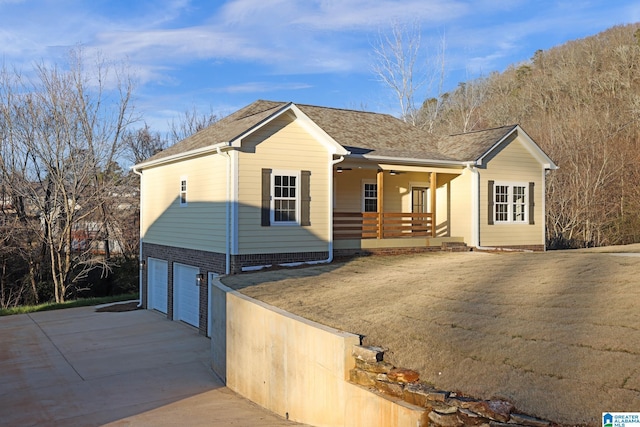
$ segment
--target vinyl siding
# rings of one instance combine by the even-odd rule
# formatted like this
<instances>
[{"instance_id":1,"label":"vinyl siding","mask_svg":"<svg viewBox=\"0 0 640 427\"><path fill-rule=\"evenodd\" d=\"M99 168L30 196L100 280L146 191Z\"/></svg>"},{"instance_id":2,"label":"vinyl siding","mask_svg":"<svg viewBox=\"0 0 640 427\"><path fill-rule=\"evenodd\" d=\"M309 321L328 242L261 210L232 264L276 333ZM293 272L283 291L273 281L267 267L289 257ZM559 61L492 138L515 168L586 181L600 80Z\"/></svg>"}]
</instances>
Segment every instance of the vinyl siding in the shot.
<instances>
[{"instance_id":1,"label":"vinyl siding","mask_svg":"<svg viewBox=\"0 0 640 427\"><path fill-rule=\"evenodd\" d=\"M376 182L376 170L372 169L355 169L335 174L335 212L361 212L363 209L362 202L363 204L363 180Z\"/></svg>"},{"instance_id":2,"label":"vinyl siding","mask_svg":"<svg viewBox=\"0 0 640 427\"><path fill-rule=\"evenodd\" d=\"M449 216L450 222L450 236L463 237L466 244L471 244L473 240L472 230L473 212L472 200L473 194L473 173L465 168L462 174L450 182L451 192L451 200Z\"/></svg>"},{"instance_id":3,"label":"vinyl siding","mask_svg":"<svg viewBox=\"0 0 640 427\"><path fill-rule=\"evenodd\" d=\"M206 251L225 252L226 226L226 198L227 158L220 155L209 155L144 170L141 183L143 199L142 212L142 233L144 242ZM187 177L187 206L180 206L179 194L181 177Z\"/></svg>"},{"instance_id":4,"label":"vinyl siding","mask_svg":"<svg viewBox=\"0 0 640 427\"><path fill-rule=\"evenodd\" d=\"M286 116L273 121L243 140L238 162L238 255L263 253L304 252L327 251L329 237L329 182L328 170L331 156L325 148L297 123ZM311 199L310 226L261 226L261 174L262 168L277 170L297 171L310 170L310 193Z\"/></svg>"},{"instance_id":5,"label":"vinyl siding","mask_svg":"<svg viewBox=\"0 0 640 427\"><path fill-rule=\"evenodd\" d=\"M545 221L543 209L544 180L543 182L544 171L542 166L529 152L521 140L518 137L488 162L486 169L480 171L480 246L537 245L544 244L544 227ZM510 182L527 184L529 182L535 182L534 198L535 206L534 214L535 224L500 224L488 225L488 184L490 180L501 182Z\"/></svg>"}]
</instances>

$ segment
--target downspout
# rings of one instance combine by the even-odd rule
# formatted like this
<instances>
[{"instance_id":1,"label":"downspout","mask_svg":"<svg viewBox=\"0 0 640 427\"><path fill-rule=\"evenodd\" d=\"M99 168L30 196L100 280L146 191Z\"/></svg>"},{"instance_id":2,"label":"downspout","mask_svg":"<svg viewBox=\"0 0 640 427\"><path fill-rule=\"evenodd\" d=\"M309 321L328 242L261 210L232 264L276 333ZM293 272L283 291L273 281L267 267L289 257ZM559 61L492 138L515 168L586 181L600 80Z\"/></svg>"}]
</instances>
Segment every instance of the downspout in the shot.
<instances>
[{"instance_id":1,"label":"downspout","mask_svg":"<svg viewBox=\"0 0 640 427\"><path fill-rule=\"evenodd\" d=\"M227 156L227 178L225 211L227 220L226 222L225 239L225 275L230 275L230 260L231 242L230 242L232 231L231 205L231 181L232 177L231 170L231 155L227 152L223 153L220 147L216 148L218 154Z\"/></svg>"},{"instance_id":2,"label":"downspout","mask_svg":"<svg viewBox=\"0 0 640 427\"><path fill-rule=\"evenodd\" d=\"M476 166L476 162L467 162L465 165L468 170L472 173L472 213L471 218L472 241L471 243L473 247L480 248L480 231L479 208L480 210L479 201L480 182L479 176L479 172Z\"/></svg>"},{"instance_id":3,"label":"downspout","mask_svg":"<svg viewBox=\"0 0 640 427\"><path fill-rule=\"evenodd\" d=\"M333 261L334 253L333 255L334 250L333 245L334 245L333 238L333 216L334 194L334 189L333 170L334 166L344 160L344 156L340 156L340 158L330 161L329 166L329 203L330 209L328 209L328 234L329 238L328 245L328 258L324 260L312 261L306 262L306 264L315 264L330 263Z\"/></svg>"},{"instance_id":4,"label":"downspout","mask_svg":"<svg viewBox=\"0 0 640 427\"><path fill-rule=\"evenodd\" d=\"M139 266L142 261L142 248L143 244L142 233L142 210L143 206L142 199L142 172L135 169L135 167L132 167L132 171L140 177L140 200L139 213L140 217L139 230ZM143 276L142 271L143 270L139 269L139 302L136 308L142 308L143 304L143 296L142 292L143 284Z\"/></svg>"}]
</instances>

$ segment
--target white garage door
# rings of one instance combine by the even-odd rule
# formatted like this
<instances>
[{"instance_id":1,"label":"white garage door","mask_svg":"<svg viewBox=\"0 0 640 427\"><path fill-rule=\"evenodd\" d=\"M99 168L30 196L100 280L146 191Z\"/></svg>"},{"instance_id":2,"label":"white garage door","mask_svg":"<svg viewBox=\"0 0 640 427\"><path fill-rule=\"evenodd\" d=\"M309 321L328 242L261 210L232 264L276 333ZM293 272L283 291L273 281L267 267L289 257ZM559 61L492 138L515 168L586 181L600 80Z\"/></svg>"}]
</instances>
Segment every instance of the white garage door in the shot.
<instances>
[{"instance_id":1,"label":"white garage door","mask_svg":"<svg viewBox=\"0 0 640 427\"><path fill-rule=\"evenodd\" d=\"M166 314L168 309L167 306L168 282L168 262L160 259L148 258L148 279L147 284L148 294L148 299L147 303L149 308L158 310Z\"/></svg>"},{"instance_id":2,"label":"white garage door","mask_svg":"<svg viewBox=\"0 0 640 427\"><path fill-rule=\"evenodd\" d=\"M174 299L174 319L183 321L196 327L199 326L199 288L196 283L196 277L199 272L199 268L182 264L174 263L173 273Z\"/></svg>"}]
</instances>

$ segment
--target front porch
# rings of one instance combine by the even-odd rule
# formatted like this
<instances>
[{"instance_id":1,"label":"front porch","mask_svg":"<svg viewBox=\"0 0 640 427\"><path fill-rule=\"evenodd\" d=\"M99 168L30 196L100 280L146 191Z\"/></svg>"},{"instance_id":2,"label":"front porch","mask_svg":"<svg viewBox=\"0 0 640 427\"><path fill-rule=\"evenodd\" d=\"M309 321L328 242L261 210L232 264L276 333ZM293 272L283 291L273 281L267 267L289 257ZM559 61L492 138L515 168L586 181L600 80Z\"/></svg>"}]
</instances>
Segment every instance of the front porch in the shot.
<instances>
[{"instance_id":1,"label":"front porch","mask_svg":"<svg viewBox=\"0 0 640 427\"><path fill-rule=\"evenodd\" d=\"M451 224L451 193L450 182L460 175L461 170L432 167L382 164L378 163L352 163L336 169L334 174L336 199L333 217L333 231L334 249L340 251L359 251L428 250L437 250L447 245L464 245L465 241L464 237L452 235Z\"/></svg>"}]
</instances>

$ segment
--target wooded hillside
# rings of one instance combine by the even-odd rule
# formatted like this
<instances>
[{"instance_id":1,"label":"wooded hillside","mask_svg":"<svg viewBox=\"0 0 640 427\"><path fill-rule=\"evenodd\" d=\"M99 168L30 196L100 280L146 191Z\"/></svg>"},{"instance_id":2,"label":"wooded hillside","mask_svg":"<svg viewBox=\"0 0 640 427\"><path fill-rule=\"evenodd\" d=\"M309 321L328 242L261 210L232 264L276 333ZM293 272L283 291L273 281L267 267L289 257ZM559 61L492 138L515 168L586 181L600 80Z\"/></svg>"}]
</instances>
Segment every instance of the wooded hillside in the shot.
<instances>
[{"instance_id":1,"label":"wooded hillside","mask_svg":"<svg viewBox=\"0 0 640 427\"><path fill-rule=\"evenodd\" d=\"M511 66L505 71L459 85L456 90L444 95L438 102L440 106L433 129L436 133L451 134L518 123L561 168L548 176L547 199L548 242L551 248L621 244L640 242L640 24L614 27L594 36L570 42L546 51L537 51L529 62ZM424 102L422 112L433 111L435 99Z\"/></svg>"}]
</instances>

